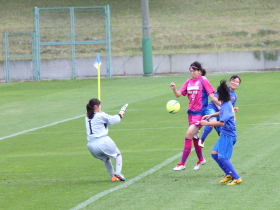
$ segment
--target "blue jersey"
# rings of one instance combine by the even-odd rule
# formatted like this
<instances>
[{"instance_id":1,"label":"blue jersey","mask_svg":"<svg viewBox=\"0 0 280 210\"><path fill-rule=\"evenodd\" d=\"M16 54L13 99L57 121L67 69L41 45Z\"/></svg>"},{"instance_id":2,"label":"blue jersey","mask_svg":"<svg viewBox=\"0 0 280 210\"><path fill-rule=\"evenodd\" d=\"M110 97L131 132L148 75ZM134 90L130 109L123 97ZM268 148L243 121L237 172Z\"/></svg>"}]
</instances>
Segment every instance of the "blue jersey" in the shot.
<instances>
[{"instance_id":1,"label":"blue jersey","mask_svg":"<svg viewBox=\"0 0 280 210\"><path fill-rule=\"evenodd\" d=\"M233 91L229 90L231 91L229 91L230 93L231 102L233 106L234 108L237 100L237 94Z\"/></svg>"},{"instance_id":2,"label":"blue jersey","mask_svg":"<svg viewBox=\"0 0 280 210\"><path fill-rule=\"evenodd\" d=\"M221 128L221 134L232 137L236 138L237 137L235 120L234 119L234 114L233 107L231 101L229 101L221 104L220 114L219 117L219 121L226 123Z\"/></svg>"},{"instance_id":3,"label":"blue jersey","mask_svg":"<svg viewBox=\"0 0 280 210\"><path fill-rule=\"evenodd\" d=\"M219 110L216 106L214 102L211 100L212 101L208 104L207 109L212 109L216 112L219 112ZM215 92L214 95L214 97L218 98L217 92Z\"/></svg>"},{"instance_id":4,"label":"blue jersey","mask_svg":"<svg viewBox=\"0 0 280 210\"><path fill-rule=\"evenodd\" d=\"M235 107L235 106L237 99L237 94L233 91L232 91L229 89L231 101L233 107ZM216 106L212 100L207 107L207 109L212 109L216 111L217 113L219 110ZM216 91L214 94L214 97L218 98L218 95ZM228 88L230 88L229 86Z\"/></svg>"}]
</instances>

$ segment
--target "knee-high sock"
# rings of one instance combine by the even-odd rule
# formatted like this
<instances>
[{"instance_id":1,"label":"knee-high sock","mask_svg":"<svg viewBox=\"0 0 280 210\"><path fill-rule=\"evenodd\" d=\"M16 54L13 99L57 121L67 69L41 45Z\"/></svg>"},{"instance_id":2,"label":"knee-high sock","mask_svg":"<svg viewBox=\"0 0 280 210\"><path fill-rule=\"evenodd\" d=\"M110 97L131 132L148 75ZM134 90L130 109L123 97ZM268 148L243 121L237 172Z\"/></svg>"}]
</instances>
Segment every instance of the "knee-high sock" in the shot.
<instances>
[{"instance_id":1,"label":"knee-high sock","mask_svg":"<svg viewBox=\"0 0 280 210\"><path fill-rule=\"evenodd\" d=\"M211 154L212 158L216 161L219 166L224 172L227 176L228 174L226 170L223 166L220 160L222 160L218 158L218 154Z\"/></svg>"},{"instance_id":2,"label":"knee-high sock","mask_svg":"<svg viewBox=\"0 0 280 210\"><path fill-rule=\"evenodd\" d=\"M105 161L104 162L105 166L107 170L111 177L115 176L114 175L114 171L110 158L109 158Z\"/></svg>"},{"instance_id":3,"label":"knee-high sock","mask_svg":"<svg viewBox=\"0 0 280 210\"><path fill-rule=\"evenodd\" d=\"M204 141L205 141L205 140L211 131L212 131L213 127L209 126L205 126L204 129L203 133L201 137L201 140Z\"/></svg>"},{"instance_id":4,"label":"knee-high sock","mask_svg":"<svg viewBox=\"0 0 280 210\"><path fill-rule=\"evenodd\" d=\"M199 139L193 139L193 142L197 156L199 161L202 161L204 158L202 153L202 149L199 145L198 147L198 143Z\"/></svg>"},{"instance_id":5,"label":"knee-high sock","mask_svg":"<svg viewBox=\"0 0 280 210\"><path fill-rule=\"evenodd\" d=\"M184 148L182 154L182 156L180 164L183 164L184 165L191 151L192 145L192 141L191 139L187 139L186 137L184 144Z\"/></svg>"},{"instance_id":6,"label":"knee-high sock","mask_svg":"<svg viewBox=\"0 0 280 210\"><path fill-rule=\"evenodd\" d=\"M241 178L240 177L235 170L233 164L227 159L222 158L220 159L221 163L226 170L228 172L226 173L230 175L235 179Z\"/></svg>"},{"instance_id":7,"label":"knee-high sock","mask_svg":"<svg viewBox=\"0 0 280 210\"><path fill-rule=\"evenodd\" d=\"M118 154L115 160L116 166L116 172L121 173L122 169L122 155L120 154Z\"/></svg>"}]
</instances>

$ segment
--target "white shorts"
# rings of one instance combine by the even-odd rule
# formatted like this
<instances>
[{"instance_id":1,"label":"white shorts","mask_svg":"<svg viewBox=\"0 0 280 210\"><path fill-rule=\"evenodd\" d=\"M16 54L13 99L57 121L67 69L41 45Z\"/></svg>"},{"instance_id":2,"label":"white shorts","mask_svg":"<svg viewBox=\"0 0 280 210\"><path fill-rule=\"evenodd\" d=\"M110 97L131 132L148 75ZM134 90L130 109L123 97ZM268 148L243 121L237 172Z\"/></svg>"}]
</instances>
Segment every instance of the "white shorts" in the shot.
<instances>
[{"instance_id":1,"label":"white shorts","mask_svg":"<svg viewBox=\"0 0 280 210\"><path fill-rule=\"evenodd\" d=\"M120 152L115 143L109 136L105 136L97 139L95 139L92 141L88 142L87 146L90 152L94 157L103 161L106 161L109 157L114 158L116 158L119 153L120 155Z\"/></svg>"}]
</instances>

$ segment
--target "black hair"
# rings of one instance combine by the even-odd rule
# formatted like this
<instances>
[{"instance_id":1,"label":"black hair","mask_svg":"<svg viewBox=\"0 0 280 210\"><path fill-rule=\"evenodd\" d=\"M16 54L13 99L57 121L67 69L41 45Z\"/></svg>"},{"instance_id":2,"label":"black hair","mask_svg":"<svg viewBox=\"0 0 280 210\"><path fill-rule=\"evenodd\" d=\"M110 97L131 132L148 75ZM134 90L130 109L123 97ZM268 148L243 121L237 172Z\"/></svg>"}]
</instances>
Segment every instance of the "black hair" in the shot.
<instances>
[{"instance_id":1,"label":"black hair","mask_svg":"<svg viewBox=\"0 0 280 210\"><path fill-rule=\"evenodd\" d=\"M94 112L95 114L94 110L94 106L97 105L99 106L101 103L98 99L94 98L92 98L92 100L91 98L86 106L87 113L87 117L90 119L92 119L94 116Z\"/></svg>"},{"instance_id":2,"label":"black hair","mask_svg":"<svg viewBox=\"0 0 280 210\"><path fill-rule=\"evenodd\" d=\"M191 67L194 71L195 70L201 71L201 75L204 76L206 75L206 69L204 69L202 68L202 64L197 61L193 62L190 66L190 69Z\"/></svg>"},{"instance_id":3,"label":"black hair","mask_svg":"<svg viewBox=\"0 0 280 210\"><path fill-rule=\"evenodd\" d=\"M230 101L231 99L230 100L230 95L228 87L226 83L226 80L221 80L220 82L220 86L218 86L217 90L218 96L218 100L224 102Z\"/></svg>"},{"instance_id":4,"label":"black hair","mask_svg":"<svg viewBox=\"0 0 280 210\"><path fill-rule=\"evenodd\" d=\"M232 75L230 79L230 81L235 79L238 78L239 80L239 84L241 84L241 78L237 75Z\"/></svg>"}]
</instances>

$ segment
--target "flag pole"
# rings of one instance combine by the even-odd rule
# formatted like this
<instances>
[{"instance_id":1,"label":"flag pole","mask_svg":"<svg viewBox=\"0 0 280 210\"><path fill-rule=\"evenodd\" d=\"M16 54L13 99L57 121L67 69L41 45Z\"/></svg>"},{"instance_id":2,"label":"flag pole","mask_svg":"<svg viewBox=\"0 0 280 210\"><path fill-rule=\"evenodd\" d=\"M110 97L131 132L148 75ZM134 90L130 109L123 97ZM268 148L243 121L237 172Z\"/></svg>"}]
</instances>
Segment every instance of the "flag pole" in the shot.
<instances>
[{"instance_id":1,"label":"flag pole","mask_svg":"<svg viewBox=\"0 0 280 210\"><path fill-rule=\"evenodd\" d=\"M98 100L101 101L101 89L100 85L101 87L100 82L100 68L101 64L99 52L96 57L96 59L94 63L95 68L96 68L98 72L97 76L98 74Z\"/></svg>"},{"instance_id":2,"label":"flag pole","mask_svg":"<svg viewBox=\"0 0 280 210\"><path fill-rule=\"evenodd\" d=\"M101 101L101 91L100 88L101 90L100 83L100 65L98 65L98 100Z\"/></svg>"}]
</instances>

